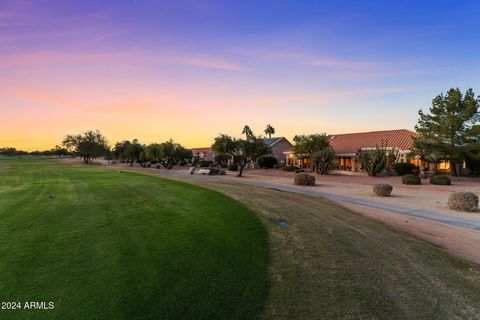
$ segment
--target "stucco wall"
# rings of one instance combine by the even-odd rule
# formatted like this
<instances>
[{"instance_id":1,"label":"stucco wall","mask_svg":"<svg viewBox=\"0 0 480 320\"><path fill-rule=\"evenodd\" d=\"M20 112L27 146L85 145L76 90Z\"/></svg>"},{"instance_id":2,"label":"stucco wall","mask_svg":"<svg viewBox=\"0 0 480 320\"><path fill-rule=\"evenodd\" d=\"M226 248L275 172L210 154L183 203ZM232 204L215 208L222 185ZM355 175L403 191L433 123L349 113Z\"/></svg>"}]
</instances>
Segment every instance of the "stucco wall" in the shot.
<instances>
[{"instance_id":1,"label":"stucco wall","mask_svg":"<svg viewBox=\"0 0 480 320\"><path fill-rule=\"evenodd\" d=\"M283 140L277 143L272 147L271 146L272 155L277 159L279 163L284 162L285 162L285 155L282 153L289 150L292 148L292 144L287 141L288 140L282 139Z\"/></svg>"}]
</instances>

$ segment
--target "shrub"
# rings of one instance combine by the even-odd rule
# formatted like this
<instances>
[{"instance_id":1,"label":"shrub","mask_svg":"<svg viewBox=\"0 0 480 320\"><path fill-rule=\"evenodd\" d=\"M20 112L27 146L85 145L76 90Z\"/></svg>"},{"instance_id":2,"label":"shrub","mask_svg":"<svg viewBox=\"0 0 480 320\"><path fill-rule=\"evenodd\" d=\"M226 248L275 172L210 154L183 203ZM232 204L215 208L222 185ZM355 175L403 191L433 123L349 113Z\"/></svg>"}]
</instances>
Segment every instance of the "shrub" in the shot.
<instances>
[{"instance_id":1,"label":"shrub","mask_svg":"<svg viewBox=\"0 0 480 320\"><path fill-rule=\"evenodd\" d=\"M431 177L430 182L430 184L439 185L451 185L451 181L450 177L443 175L438 175L440 176L435 176Z\"/></svg>"},{"instance_id":2,"label":"shrub","mask_svg":"<svg viewBox=\"0 0 480 320\"><path fill-rule=\"evenodd\" d=\"M294 172L296 170L300 169L299 167L295 166L286 166L282 168L284 169L282 170L289 172Z\"/></svg>"},{"instance_id":3,"label":"shrub","mask_svg":"<svg viewBox=\"0 0 480 320\"><path fill-rule=\"evenodd\" d=\"M294 183L295 185L308 186L314 186L315 184L315 177L306 173L299 173L294 176Z\"/></svg>"},{"instance_id":4,"label":"shrub","mask_svg":"<svg viewBox=\"0 0 480 320\"><path fill-rule=\"evenodd\" d=\"M471 192L458 192L450 195L447 203L450 209L461 211L474 211L478 208L479 198L477 195Z\"/></svg>"},{"instance_id":5,"label":"shrub","mask_svg":"<svg viewBox=\"0 0 480 320\"><path fill-rule=\"evenodd\" d=\"M390 196L393 189L393 188L390 184L378 183L373 186L373 192L379 196Z\"/></svg>"},{"instance_id":6,"label":"shrub","mask_svg":"<svg viewBox=\"0 0 480 320\"><path fill-rule=\"evenodd\" d=\"M199 160L198 162L198 166L204 168L211 166L213 163L213 161L207 160Z\"/></svg>"},{"instance_id":7,"label":"shrub","mask_svg":"<svg viewBox=\"0 0 480 320\"><path fill-rule=\"evenodd\" d=\"M207 174L212 175L219 175L220 173L220 169L216 168L207 168L209 169L209 173Z\"/></svg>"},{"instance_id":8,"label":"shrub","mask_svg":"<svg viewBox=\"0 0 480 320\"><path fill-rule=\"evenodd\" d=\"M400 176L403 176L407 174L418 174L418 171L417 166L411 163L397 163L396 165L395 163L394 169L395 173Z\"/></svg>"},{"instance_id":9,"label":"shrub","mask_svg":"<svg viewBox=\"0 0 480 320\"><path fill-rule=\"evenodd\" d=\"M260 157L257 162L260 168L267 168L265 169L273 168L278 162L278 161L275 157L271 156L263 156L265 157Z\"/></svg>"},{"instance_id":10,"label":"shrub","mask_svg":"<svg viewBox=\"0 0 480 320\"><path fill-rule=\"evenodd\" d=\"M402 183L408 185L419 185L421 184L421 180L420 177L417 176L412 174L409 174L402 176Z\"/></svg>"},{"instance_id":11,"label":"shrub","mask_svg":"<svg viewBox=\"0 0 480 320\"><path fill-rule=\"evenodd\" d=\"M282 169L284 166L284 164L277 164L273 166L273 169Z\"/></svg>"},{"instance_id":12,"label":"shrub","mask_svg":"<svg viewBox=\"0 0 480 320\"><path fill-rule=\"evenodd\" d=\"M303 169L297 169L293 172L298 173L308 172L306 171L308 170Z\"/></svg>"},{"instance_id":13,"label":"shrub","mask_svg":"<svg viewBox=\"0 0 480 320\"><path fill-rule=\"evenodd\" d=\"M231 171L238 171L238 164L231 164L230 166L229 164L228 170Z\"/></svg>"},{"instance_id":14,"label":"shrub","mask_svg":"<svg viewBox=\"0 0 480 320\"><path fill-rule=\"evenodd\" d=\"M156 168L159 169L161 168L161 165L160 164L156 164Z\"/></svg>"},{"instance_id":15,"label":"shrub","mask_svg":"<svg viewBox=\"0 0 480 320\"><path fill-rule=\"evenodd\" d=\"M181 166L185 166L187 163L187 161L183 160L179 162L180 167Z\"/></svg>"},{"instance_id":16,"label":"shrub","mask_svg":"<svg viewBox=\"0 0 480 320\"><path fill-rule=\"evenodd\" d=\"M224 175L226 174L225 170L217 168L215 168L211 167L213 168L209 168L208 167L209 171L208 175Z\"/></svg>"}]
</instances>

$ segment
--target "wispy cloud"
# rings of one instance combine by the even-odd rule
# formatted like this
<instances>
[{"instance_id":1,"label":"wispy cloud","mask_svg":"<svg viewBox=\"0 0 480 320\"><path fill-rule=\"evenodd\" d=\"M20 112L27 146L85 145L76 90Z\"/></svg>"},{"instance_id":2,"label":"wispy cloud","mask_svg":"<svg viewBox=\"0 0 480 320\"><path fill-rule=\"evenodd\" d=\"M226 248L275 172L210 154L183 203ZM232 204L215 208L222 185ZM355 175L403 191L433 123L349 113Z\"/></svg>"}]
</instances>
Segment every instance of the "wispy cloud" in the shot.
<instances>
[{"instance_id":1,"label":"wispy cloud","mask_svg":"<svg viewBox=\"0 0 480 320\"><path fill-rule=\"evenodd\" d=\"M63 94L59 92L54 92L46 87L36 86L23 86L10 91L9 96L16 100L31 103L37 108L41 109L45 108L71 112L86 112L96 114L108 114L112 115L119 114L138 114L140 109L143 114L179 115L184 112L185 106L174 99L160 95L154 96L144 94L108 96L95 96L81 97L69 94Z\"/></svg>"},{"instance_id":2,"label":"wispy cloud","mask_svg":"<svg viewBox=\"0 0 480 320\"><path fill-rule=\"evenodd\" d=\"M339 58L326 55L324 56L298 52L275 52L256 50L237 50L238 53L244 55L263 60L280 60L305 65L318 66L322 67L343 68L355 69L372 67L371 66L375 64L371 61L355 59Z\"/></svg>"},{"instance_id":3,"label":"wispy cloud","mask_svg":"<svg viewBox=\"0 0 480 320\"><path fill-rule=\"evenodd\" d=\"M226 61L219 59L209 57L201 56L187 56L181 57L183 56L178 57L168 56L159 56L157 59L164 62L184 65L188 65L197 67L215 69L230 71L240 71L245 69L237 64Z\"/></svg>"},{"instance_id":4,"label":"wispy cloud","mask_svg":"<svg viewBox=\"0 0 480 320\"><path fill-rule=\"evenodd\" d=\"M80 63L84 63L108 61L112 61L119 59L131 58L137 55L134 53L116 53L112 52L100 53L92 53L48 51L38 51L34 52L21 54L12 54L0 56L0 68L15 68L23 66L48 66L52 64L58 65L74 63L76 64Z\"/></svg>"},{"instance_id":5,"label":"wispy cloud","mask_svg":"<svg viewBox=\"0 0 480 320\"><path fill-rule=\"evenodd\" d=\"M358 70L370 68L376 65L372 62L367 61L345 60L330 58L320 57L322 58L313 57L305 60L304 63L314 66L326 67L342 69L349 69Z\"/></svg>"},{"instance_id":6,"label":"wispy cloud","mask_svg":"<svg viewBox=\"0 0 480 320\"><path fill-rule=\"evenodd\" d=\"M103 52L79 52L57 51L39 51L28 53L0 55L0 69L37 66L42 67L47 67L53 65L57 66L74 64L76 65L80 64L107 63L109 64L118 62L125 63L148 63L170 64L191 66L200 68L215 69L227 71L240 71L245 69L239 65L220 58L198 55L186 55L178 54L177 56L171 55L159 55L152 53L141 51Z\"/></svg>"},{"instance_id":7,"label":"wispy cloud","mask_svg":"<svg viewBox=\"0 0 480 320\"><path fill-rule=\"evenodd\" d=\"M300 52L258 50L254 49L246 50L241 50L237 49L232 52L271 64L276 62L293 64L299 67L305 67L315 71L317 67L320 73L327 75L330 78L338 80L371 80L392 77L430 75L434 72L428 67L428 63L424 61L412 59L391 60L383 59L361 59L328 55L322 55Z\"/></svg>"}]
</instances>

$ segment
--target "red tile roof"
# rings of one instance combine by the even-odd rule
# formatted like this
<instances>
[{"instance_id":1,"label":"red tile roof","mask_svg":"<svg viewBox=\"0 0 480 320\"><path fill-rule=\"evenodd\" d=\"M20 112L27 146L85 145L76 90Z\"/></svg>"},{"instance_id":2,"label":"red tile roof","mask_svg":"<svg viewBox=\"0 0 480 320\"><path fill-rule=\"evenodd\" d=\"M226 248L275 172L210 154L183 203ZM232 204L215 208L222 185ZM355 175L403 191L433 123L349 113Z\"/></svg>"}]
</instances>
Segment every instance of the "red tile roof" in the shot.
<instances>
[{"instance_id":1,"label":"red tile roof","mask_svg":"<svg viewBox=\"0 0 480 320\"><path fill-rule=\"evenodd\" d=\"M329 137L330 145L332 146L337 154L353 154L361 148L374 148L378 145L380 146L382 142L387 145L387 147L395 148L401 150L412 150L413 145L413 141L412 137L416 137L420 134L409 130L403 129L397 130L376 131L368 132L331 135Z\"/></svg>"},{"instance_id":2,"label":"red tile roof","mask_svg":"<svg viewBox=\"0 0 480 320\"><path fill-rule=\"evenodd\" d=\"M202 153L206 155L213 154L213 152L212 148L206 147L204 148L195 148L191 149L191 150L193 154L197 154Z\"/></svg>"}]
</instances>

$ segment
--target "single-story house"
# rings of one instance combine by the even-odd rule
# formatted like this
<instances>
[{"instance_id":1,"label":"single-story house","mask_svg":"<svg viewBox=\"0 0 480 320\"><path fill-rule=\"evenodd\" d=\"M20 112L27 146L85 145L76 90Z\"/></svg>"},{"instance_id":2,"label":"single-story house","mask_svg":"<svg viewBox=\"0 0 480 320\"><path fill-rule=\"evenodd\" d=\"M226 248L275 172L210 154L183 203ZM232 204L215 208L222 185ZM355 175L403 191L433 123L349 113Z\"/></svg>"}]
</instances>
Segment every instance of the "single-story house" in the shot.
<instances>
[{"instance_id":1,"label":"single-story house","mask_svg":"<svg viewBox=\"0 0 480 320\"><path fill-rule=\"evenodd\" d=\"M420 157L408 157L413 150L413 139L420 135L416 132L404 129L398 129L396 130L391 130L364 132L343 134L329 135L328 137L330 144L335 151L337 155L336 163L341 170L357 171L361 170L359 161L356 156L357 150L372 150L383 143L387 150L396 153L398 157L398 162L406 162L413 163L426 172L447 172L451 169L448 161L443 161L436 163L431 163L424 160ZM309 160L296 157L291 150L284 153L286 158L285 159L287 165L294 165L302 167L309 166Z\"/></svg>"},{"instance_id":2,"label":"single-story house","mask_svg":"<svg viewBox=\"0 0 480 320\"><path fill-rule=\"evenodd\" d=\"M191 149L193 158L192 160L198 161L199 160L205 160L214 161L215 157L215 153L213 152L212 148L206 147L202 148L197 148Z\"/></svg>"},{"instance_id":3,"label":"single-story house","mask_svg":"<svg viewBox=\"0 0 480 320\"><path fill-rule=\"evenodd\" d=\"M266 145L270 147L271 155L277 159L278 163L285 163L285 157L284 153L292 148L294 146L284 137L274 137L270 138L264 138L263 140ZM192 161L205 160L215 161L215 153L211 148L205 147L203 148L195 148L191 149L193 157ZM254 167L255 164L251 163L251 167ZM228 162L231 163L232 159Z\"/></svg>"},{"instance_id":4,"label":"single-story house","mask_svg":"<svg viewBox=\"0 0 480 320\"><path fill-rule=\"evenodd\" d=\"M272 138L264 138L263 140L266 145L270 147L272 156L276 158L279 164L284 164L286 159L284 153L290 150L294 146L284 137L276 137Z\"/></svg>"}]
</instances>

